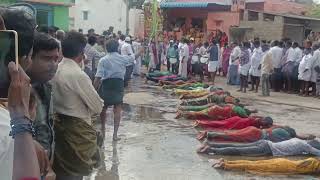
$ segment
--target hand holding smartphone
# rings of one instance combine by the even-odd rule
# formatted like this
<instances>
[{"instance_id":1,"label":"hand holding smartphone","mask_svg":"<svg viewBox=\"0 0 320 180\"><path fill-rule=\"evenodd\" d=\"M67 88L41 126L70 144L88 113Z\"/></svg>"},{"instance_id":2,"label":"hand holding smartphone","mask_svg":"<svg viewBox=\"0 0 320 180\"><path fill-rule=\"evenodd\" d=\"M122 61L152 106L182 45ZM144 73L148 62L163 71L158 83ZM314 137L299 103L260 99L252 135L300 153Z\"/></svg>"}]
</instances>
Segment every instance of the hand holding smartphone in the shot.
<instances>
[{"instance_id":1,"label":"hand holding smartphone","mask_svg":"<svg viewBox=\"0 0 320 180\"><path fill-rule=\"evenodd\" d=\"M0 27L1 27L0 31L0 91L2 92L6 92L6 90L9 86L10 82L8 67L9 62L13 61L16 63L15 64L17 71L19 67L18 56L18 35L16 31L10 30L1 30L2 29L4 29L4 24L0 23ZM6 96L1 93L1 97Z\"/></svg>"}]
</instances>

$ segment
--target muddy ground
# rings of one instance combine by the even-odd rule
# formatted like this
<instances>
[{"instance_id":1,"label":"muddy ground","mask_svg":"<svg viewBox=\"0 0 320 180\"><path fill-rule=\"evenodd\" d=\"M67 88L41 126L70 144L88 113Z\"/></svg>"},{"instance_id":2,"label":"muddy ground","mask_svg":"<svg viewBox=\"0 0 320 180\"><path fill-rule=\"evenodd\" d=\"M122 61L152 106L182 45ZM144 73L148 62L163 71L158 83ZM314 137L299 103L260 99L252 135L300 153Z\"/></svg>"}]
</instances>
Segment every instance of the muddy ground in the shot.
<instances>
[{"instance_id":1,"label":"muddy ground","mask_svg":"<svg viewBox=\"0 0 320 180\"><path fill-rule=\"evenodd\" d=\"M268 179L308 179L306 180L319 179L315 176L259 176L241 172L229 172L212 169L207 159L220 157L210 157L198 155L196 150L200 143L195 139L197 132L192 126L193 121L174 119L176 110L177 101L176 97L171 96L169 92L165 92L155 86L148 84L144 84L144 80L140 78L135 78L128 89L125 99L123 118L119 132L122 140L117 143L111 141L113 124L111 111L108 112L108 127L103 151L104 157L104 162L103 166L95 171L92 176L85 179L90 180L188 180L205 180L234 179L238 180L245 179L259 179L263 180ZM309 133L314 134L320 137L320 104L318 99L302 97L291 95L277 93L273 93L271 98L265 98L253 93L243 94L235 92L236 87L225 86L225 80L219 77L217 85L229 90L234 95L239 97L251 107L259 110L259 114L273 117L276 123L282 125L289 125L297 130L298 133ZM229 159L246 159L243 157L223 157ZM295 157L298 159L302 157Z\"/></svg>"}]
</instances>

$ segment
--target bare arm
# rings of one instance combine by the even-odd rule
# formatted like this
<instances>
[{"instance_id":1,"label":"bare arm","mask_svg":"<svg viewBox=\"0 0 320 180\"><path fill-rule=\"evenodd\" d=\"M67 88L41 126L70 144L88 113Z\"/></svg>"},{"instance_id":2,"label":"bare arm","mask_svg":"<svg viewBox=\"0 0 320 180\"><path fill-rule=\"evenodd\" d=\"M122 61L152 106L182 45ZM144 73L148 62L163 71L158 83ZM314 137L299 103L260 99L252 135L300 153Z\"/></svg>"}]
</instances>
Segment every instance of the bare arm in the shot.
<instances>
[{"instance_id":1,"label":"bare arm","mask_svg":"<svg viewBox=\"0 0 320 180\"><path fill-rule=\"evenodd\" d=\"M25 73L21 68L17 69L15 64L12 61L9 65L9 70L11 79L11 83L9 88L8 99L8 105L11 119L15 119L14 124L18 125L19 124L30 123L28 119L32 114L32 112L29 112L29 104L31 88L30 81L29 77ZM14 146L13 176L12 180L19 180L26 177L40 178L40 170L37 157L33 139L31 134L25 131L25 132L17 134L15 137Z\"/></svg>"},{"instance_id":2,"label":"bare arm","mask_svg":"<svg viewBox=\"0 0 320 180\"><path fill-rule=\"evenodd\" d=\"M101 83L101 79L103 78L99 77L95 77L93 84L94 87L98 92L98 88L99 90Z\"/></svg>"}]
</instances>

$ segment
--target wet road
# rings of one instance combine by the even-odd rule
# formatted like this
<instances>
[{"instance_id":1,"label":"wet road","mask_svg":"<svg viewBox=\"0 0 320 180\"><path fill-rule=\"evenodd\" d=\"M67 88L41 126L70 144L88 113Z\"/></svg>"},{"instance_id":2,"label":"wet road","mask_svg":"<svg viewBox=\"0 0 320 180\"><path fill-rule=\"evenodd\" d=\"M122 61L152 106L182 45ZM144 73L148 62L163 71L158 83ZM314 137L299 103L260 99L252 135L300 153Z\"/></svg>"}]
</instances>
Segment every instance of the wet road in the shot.
<instances>
[{"instance_id":1,"label":"wet road","mask_svg":"<svg viewBox=\"0 0 320 180\"><path fill-rule=\"evenodd\" d=\"M239 172L226 172L212 169L208 161L208 157L197 155L196 150L200 144L196 139L197 131L192 126L192 121L174 119L176 110L177 100L176 98L154 86L145 85L142 79L137 78L132 81L133 85L129 87L126 95L122 122L119 131L119 135L122 139L117 143L112 143L111 139L113 130L113 123L112 112L108 110L107 132L103 150L104 158L103 166L95 171L91 177L87 177L86 180L185 180L203 180L236 179L317 179L316 177L306 176L274 176L270 177L257 176ZM262 113L269 113L274 111L284 118L283 113L279 113L279 105L268 104L256 102L250 105L259 109L262 108ZM319 117L320 112L309 111L316 117ZM294 118L301 116L301 112L293 113ZM282 107L283 110L287 108L288 114L292 109L289 107ZM240 159L236 157L226 157L229 159Z\"/></svg>"}]
</instances>

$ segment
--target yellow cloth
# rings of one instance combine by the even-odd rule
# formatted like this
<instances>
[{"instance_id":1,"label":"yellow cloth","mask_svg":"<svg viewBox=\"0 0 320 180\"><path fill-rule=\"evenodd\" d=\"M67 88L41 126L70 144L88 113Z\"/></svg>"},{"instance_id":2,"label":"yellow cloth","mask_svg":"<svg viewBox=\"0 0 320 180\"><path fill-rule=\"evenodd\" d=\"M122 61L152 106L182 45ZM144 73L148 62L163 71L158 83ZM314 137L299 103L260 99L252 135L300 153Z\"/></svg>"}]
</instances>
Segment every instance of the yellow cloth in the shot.
<instances>
[{"instance_id":1,"label":"yellow cloth","mask_svg":"<svg viewBox=\"0 0 320 180\"><path fill-rule=\"evenodd\" d=\"M320 160L315 158L307 158L309 159L295 161L282 158L275 158L277 159L263 160L253 161L243 160L229 161L225 161L224 169L229 170L240 170L245 171L256 174L284 174L288 175L293 174L310 174L319 173L320 171Z\"/></svg>"},{"instance_id":2,"label":"yellow cloth","mask_svg":"<svg viewBox=\"0 0 320 180\"><path fill-rule=\"evenodd\" d=\"M174 89L174 94L177 95L181 96L182 95L188 95L200 93L204 93L209 92L205 89L199 90L188 90Z\"/></svg>"}]
</instances>

